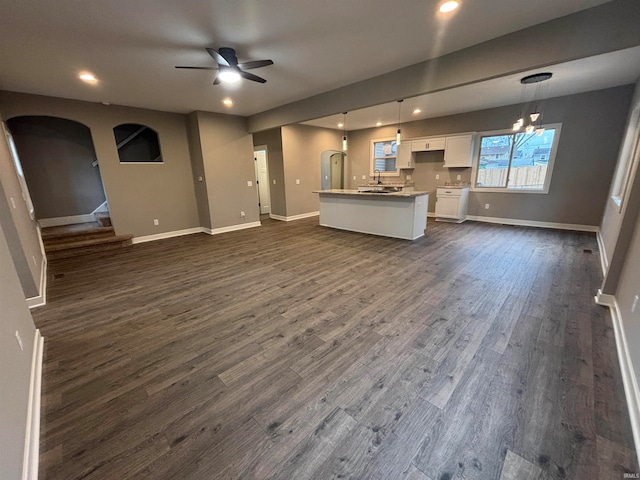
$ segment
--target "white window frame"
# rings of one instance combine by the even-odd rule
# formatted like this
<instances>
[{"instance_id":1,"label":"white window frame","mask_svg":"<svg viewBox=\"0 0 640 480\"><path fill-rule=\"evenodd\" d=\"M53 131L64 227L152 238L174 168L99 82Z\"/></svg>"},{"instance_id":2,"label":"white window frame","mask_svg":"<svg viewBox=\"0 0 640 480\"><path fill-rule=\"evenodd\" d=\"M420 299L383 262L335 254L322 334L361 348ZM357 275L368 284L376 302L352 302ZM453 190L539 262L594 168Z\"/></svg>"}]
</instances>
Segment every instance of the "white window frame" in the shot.
<instances>
[{"instance_id":1,"label":"white window frame","mask_svg":"<svg viewBox=\"0 0 640 480\"><path fill-rule=\"evenodd\" d=\"M370 176L376 176L379 174L375 172L375 152L374 143L396 141L396 137L385 137L387 138L372 139L370 145ZM400 171L398 163L398 145L396 148L396 156L394 157L396 160L396 170L394 171L380 172L380 176L386 177L393 176L400 176Z\"/></svg>"},{"instance_id":2,"label":"white window frame","mask_svg":"<svg viewBox=\"0 0 640 480\"><path fill-rule=\"evenodd\" d=\"M530 194L548 194L553 174L557 150L561 133L562 123L554 123L541 125L546 129L555 129L554 140L549 156L547 170L543 189L519 189L503 187L479 187L476 185L479 166L482 137L502 135L509 135L523 132L514 132L510 129L478 132L472 168L472 182L470 190L477 192L500 193L519 194L523 193Z\"/></svg>"},{"instance_id":3,"label":"white window frame","mask_svg":"<svg viewBox=\"0 0 640 480\"><path fill-rule=\"evenodd\" d=\"M622 211L624 200L628 191L634 165L640 156L640 106L634 109L631 114L627 131L623 145L621 149L619 164L616 168L612 189L611 198L618 207L620 212Z\"/></svg>"}]
</instances>

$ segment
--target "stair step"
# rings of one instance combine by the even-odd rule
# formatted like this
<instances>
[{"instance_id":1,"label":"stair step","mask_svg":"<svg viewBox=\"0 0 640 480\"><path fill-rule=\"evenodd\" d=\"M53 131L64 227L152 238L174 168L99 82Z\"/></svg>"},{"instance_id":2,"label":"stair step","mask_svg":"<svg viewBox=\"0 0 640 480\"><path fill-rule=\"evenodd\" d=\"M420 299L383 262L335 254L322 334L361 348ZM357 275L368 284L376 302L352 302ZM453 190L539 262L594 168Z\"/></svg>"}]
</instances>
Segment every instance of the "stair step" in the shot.
<instances>
[{"instance_id":1,"label":"stair step","mask_svg":"<svg viewBox=\"0 0 640 480\"><path fill-rule=\"evenodd\" d=\"M47 232L43 230L42 235L43 242L45 246L60 243L64 243L99 238L106 238L116 236L113 227L95 227L88 229L81 229L68 231L60 230Z\"/></svg>"},{"instance_id":2,"label":"stair step","mask_svg":"<svg viewBox=\"0 0 640 480\"><path fill-rule=\"evenodd\" d=\"M90 239L45 246L47 258L51 260L55 259L72 257L94 253L126 247L132 245L132 234Z\"/></svg>"},{"instance_id":3,"label":"stair step","mask_svg":"<svg viewBox=\"0 0 640 480\"><path fill-rule=\"evenodd\" d=\"M92 238L83 240L64 242L54 244L45 246L46 252L51 252L88 246L93 246L127 241L131 242L132 237L131 233L126 235L117 235L101 238Z\"/></svg>"},{"instance_id":4,"label":"stair step","mask_svg":"<svg viewBox=\"0 0 640 480\"><path fill-rule=\"evenodd\" d=\"M96 212L98 213L94 213L94 217L95 217L97 222L101 224L102 226L107 227L112 226L112 225L109 212Z\"/></svg>"}]
</instances>

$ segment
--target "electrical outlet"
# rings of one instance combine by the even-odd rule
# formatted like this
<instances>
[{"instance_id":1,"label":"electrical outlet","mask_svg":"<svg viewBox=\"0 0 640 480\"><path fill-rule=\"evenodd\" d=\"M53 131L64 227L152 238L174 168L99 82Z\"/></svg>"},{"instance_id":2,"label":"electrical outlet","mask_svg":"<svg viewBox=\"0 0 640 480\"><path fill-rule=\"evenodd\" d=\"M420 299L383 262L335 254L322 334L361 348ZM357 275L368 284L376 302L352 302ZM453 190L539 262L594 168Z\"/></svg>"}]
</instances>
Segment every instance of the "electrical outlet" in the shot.
<instances>
[{"instance_id":1,"label":"electrical outlet","mask_svg":"<svg viewBox=\"0 0 640 480\"><path fill-rule=\"evenodd\" d=\"M366 179L366 175L362 175L361 179L362 177L362 180L364 180Z\"/></svg>"},{"instance_id":2,"label":"electrical outlet","mask_svg":"<svg viewBox=\"0 0 640 480\"><path fill-rule=\"evenodd\" d=\"M485 209L489 209L490 208L490 204L485 204Z\"/></svg>"},{"instance_id":3,"label":"electrical outlet","mask_svg":"<svg viewBox=\"0 0 640 480\"><path fill-rule=\"evenodd\" d=\"M276 185L276 179L273 179L273 184Z\"/></svg>"},{"instance_id":4,"label":"electrical outlet","mask_svg":"<svg viewBox=\"0 0 640 480\"><path fill-rule=\"evenodd\" d=\"M20 334L19 331L16 331L15 333L15 337L21 351L24 351L24 348L22 339Z\"/></svg>"},{"instance_id":5,"label":"electrical outlet","mask_svg":"<svg viewBox=\"0 0 640 480\"><path fill-rule=\"evenodd\" d=\"M243 211L241 211L240 214L241 217L245 217L245 212Z\"/></svg>"},{"instance_id":6,"label":"electrical outlet","mask_svg":"<svg viewBox=\"0 0 640 480\"><path fill-rule=\"evenodd\" d=\"M153 222L154 225L157 226L159 225L159 221L158 219L154 219Z\"/></svg>"},{"instance_id":7,"label":"electrical outlet","mask_svg":"<svg viewBox=\"0 0 640 480\"><path fill-rule=\"evenodd\" d=\"M631 313L634 313L636 309L639 299L640 298L639 295L635 295L634 300L631 307Z\"/></svg>"},{"instance_id":8,"label":"electrical outlet","mask_svg":"<svg viewBox=\"0 0 640 480\"><path fill-rule=\"evenodd\" d=\"M461 180L461 175L457 175L457 180Z\"/></svg>"},{"instance_id":9,"label":"electrical outlet","mask_svg":"<svg viewBox=\"0 0 640 480\"><path fill-rule=\"evenodd\" d=\"M300 185L300 179L296 179L295 183L297 184L295 185Z\"/></svg>"},{"instance_id":10,"label":"electrical outlet","mask_svg":"<svg viewBox=\"0 0 640 480\"><path fill-rule=\"evenodd\" d=\"M356 176L353 176L353 177L354 182L357 178Z\"/></svg>"},{"instance_id":11,"label":"electrical outlet","mask_svg":"<svg viewBox=\"0 0 640 480\"><path fill-rule=\"evenodd\" d=\"M435 179L438 180L440 179L440 175L438 174L436 174Z\"/></svg>"},{"instance_id":12,"label":"electrical outlet","mask_svg":"<svg viewBox=\"0 0 640 480\"><path fill-rule=\"evenodd\" d=\"M252 187L253 183L252 181L247 181L247 185L248 187Z\"/></svg>"},{"instance_id":13,"label":"electrical outlet","mask_svg":"<svg viewBox=\"0 0 640 480\"><path fill-rule=\"evenodd\" d=\"M328 180L328 176L325 176L325 180Z\"/></svg>"}]
</instances>

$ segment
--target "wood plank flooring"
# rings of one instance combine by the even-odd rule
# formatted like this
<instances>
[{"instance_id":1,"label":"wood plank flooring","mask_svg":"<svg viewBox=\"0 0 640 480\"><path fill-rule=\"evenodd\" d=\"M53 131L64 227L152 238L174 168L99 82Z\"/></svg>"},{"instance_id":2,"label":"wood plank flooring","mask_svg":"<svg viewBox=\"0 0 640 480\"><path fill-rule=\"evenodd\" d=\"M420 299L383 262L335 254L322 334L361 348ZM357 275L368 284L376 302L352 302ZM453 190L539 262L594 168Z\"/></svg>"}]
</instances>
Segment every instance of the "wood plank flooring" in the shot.
<instances>
[{"instance_id":1,"label":"wood plank flooring","mask_svg":"<svg viewBox=\"0 0 640 480\"><path fill-rule=\"evenodd\" d=\"M40 478L49 480L344 479L480 480L621 479L625 473L639 473L616 355L611 319L607 310L594 304L593 297L602 279L594 234L464 222L456 225L429 221L427 237L410 242L322 228L314 218L288 223L266 220L262 227L215 236L200 234L134 245L130 249L50 262L48 304L32 313L45 338L45 354Z\"/></svg>"}]
</instances>

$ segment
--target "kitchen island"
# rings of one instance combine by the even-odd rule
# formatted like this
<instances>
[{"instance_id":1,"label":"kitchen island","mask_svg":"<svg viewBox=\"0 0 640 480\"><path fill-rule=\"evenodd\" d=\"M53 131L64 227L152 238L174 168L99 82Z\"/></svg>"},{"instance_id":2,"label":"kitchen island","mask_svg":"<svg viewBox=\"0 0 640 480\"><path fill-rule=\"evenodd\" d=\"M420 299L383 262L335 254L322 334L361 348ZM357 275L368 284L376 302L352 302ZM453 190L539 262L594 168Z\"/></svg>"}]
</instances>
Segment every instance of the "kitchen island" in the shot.
<instances>
[{"instance_id":1,"label":"kitchen island","mask_svg":"<svg viewBox=\"0 0 640 480\"><path fill-rule=\"evenodd\" d=\"M425 234L427 219L428 192L414 191L407 191L391 192L379 189L374 189L366 191L334 189L328 190L313 191L319 194L320 225L345 230L410 240L414 240L421 237Z\"/></svg>"}]
</instances>

